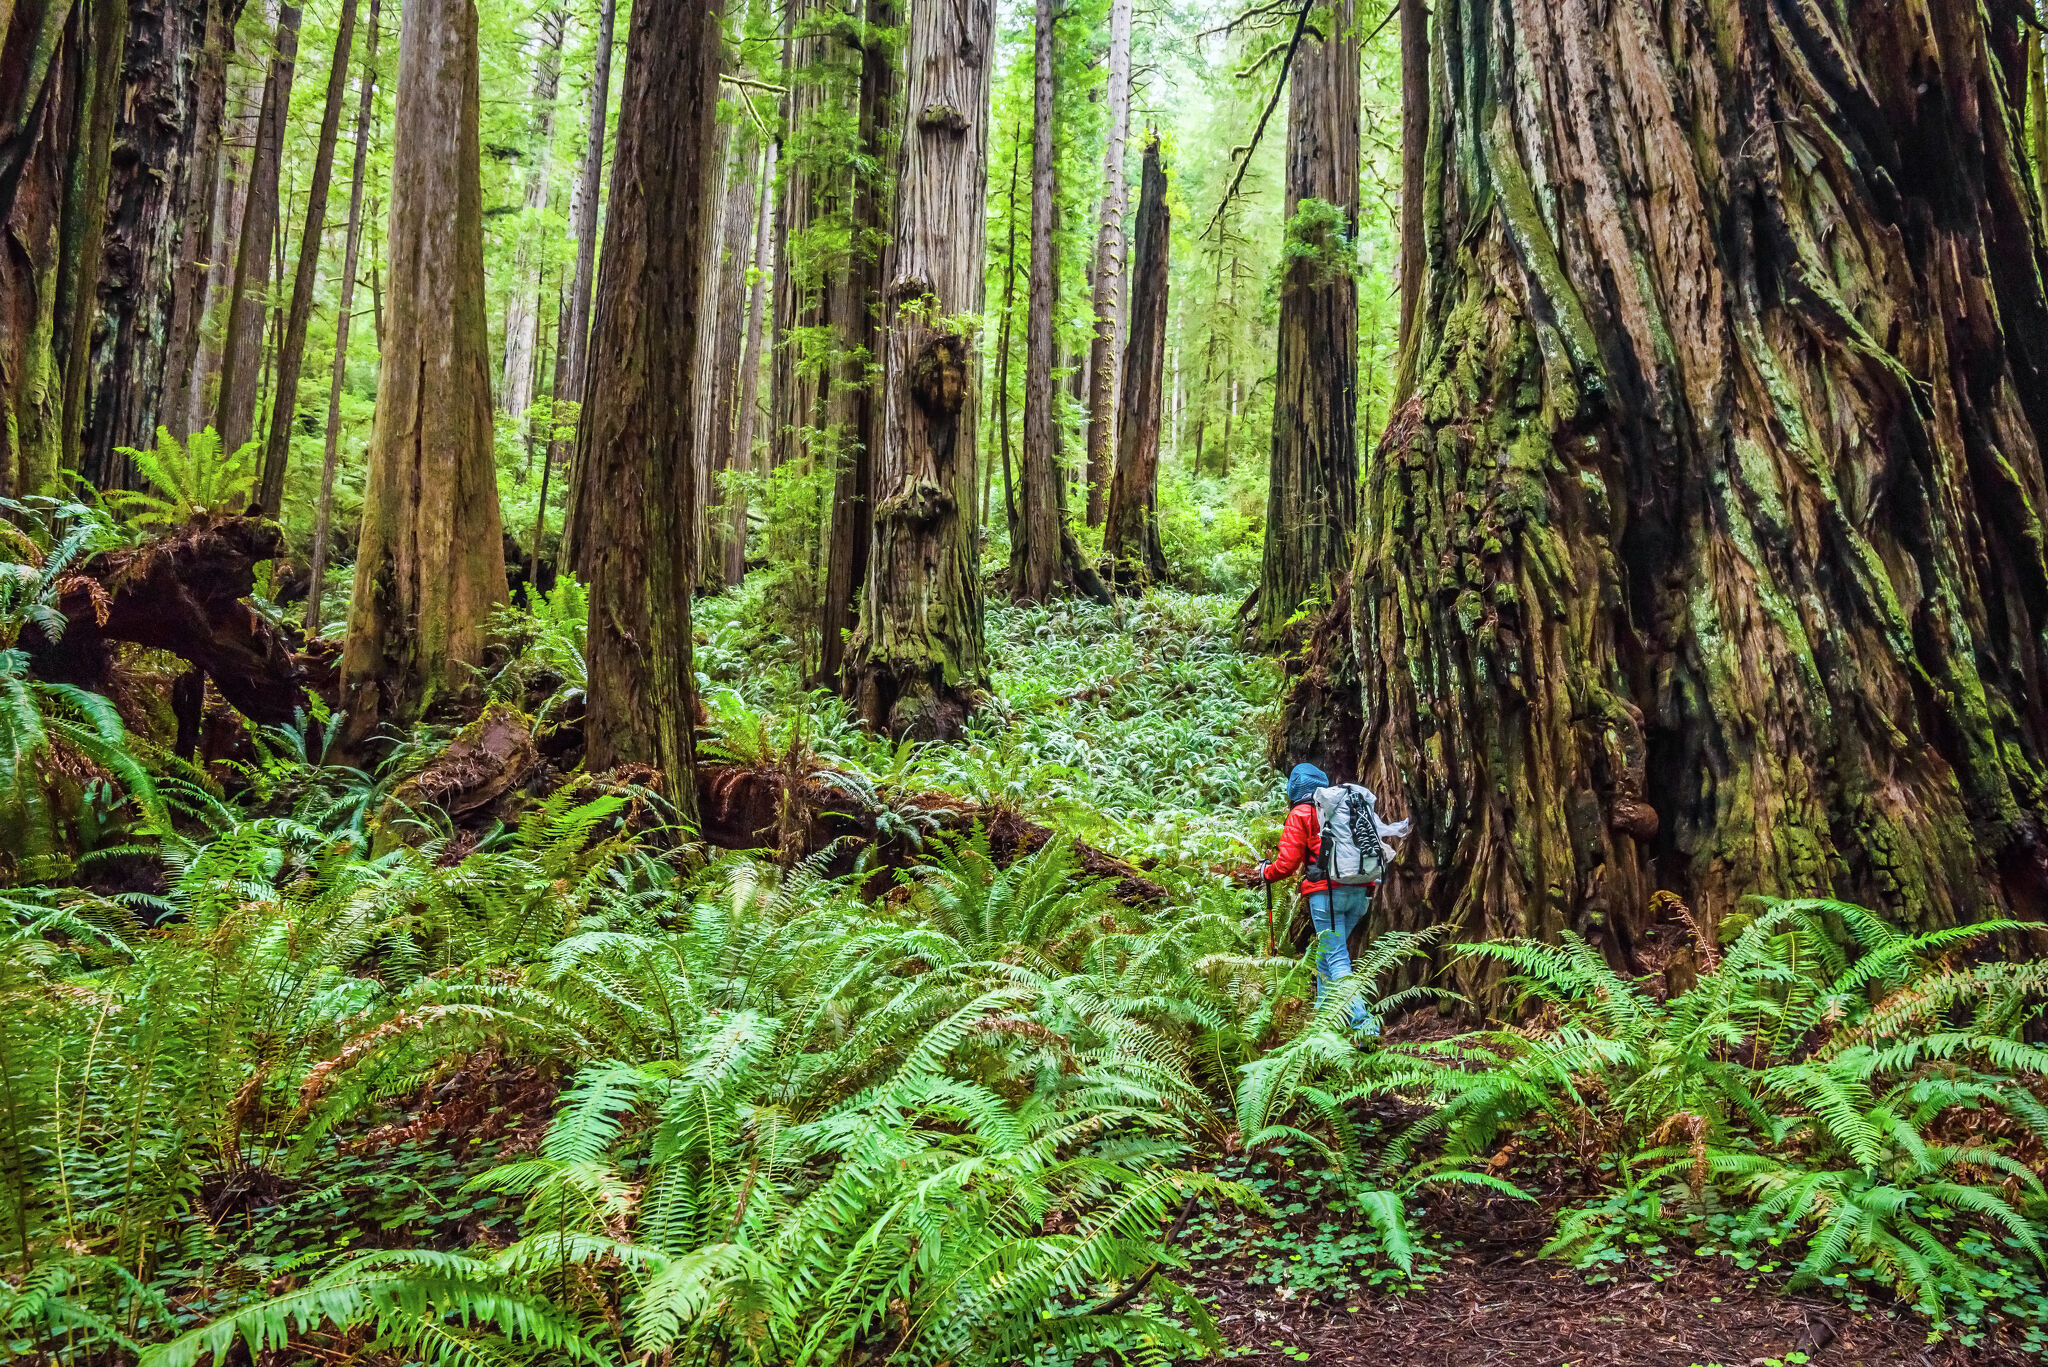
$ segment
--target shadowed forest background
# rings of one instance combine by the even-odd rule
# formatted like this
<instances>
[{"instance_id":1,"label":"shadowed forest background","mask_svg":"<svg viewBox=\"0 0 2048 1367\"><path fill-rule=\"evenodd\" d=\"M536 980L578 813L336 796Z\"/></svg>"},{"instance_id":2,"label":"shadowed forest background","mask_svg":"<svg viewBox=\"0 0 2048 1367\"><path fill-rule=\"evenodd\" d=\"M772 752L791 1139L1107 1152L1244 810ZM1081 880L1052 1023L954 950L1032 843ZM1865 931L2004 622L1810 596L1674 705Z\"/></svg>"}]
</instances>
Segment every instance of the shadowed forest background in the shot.
<instances>
[{"instance_id":1,"label":"shadowed forest background","mask_svg":"<svg viewBox=\"0 0 2048 1367\"><path fill-rule=\"evenodd\" d=\"M1158 1364L1224 1355L1278 1363L2010 1363L2048 1355L2048 17L2022 0L0 0L0 1346L31 1363ZM1335 978L1291 879L1260 888L1302 762L1412 821Z\"/></svg>"}]
</instances>

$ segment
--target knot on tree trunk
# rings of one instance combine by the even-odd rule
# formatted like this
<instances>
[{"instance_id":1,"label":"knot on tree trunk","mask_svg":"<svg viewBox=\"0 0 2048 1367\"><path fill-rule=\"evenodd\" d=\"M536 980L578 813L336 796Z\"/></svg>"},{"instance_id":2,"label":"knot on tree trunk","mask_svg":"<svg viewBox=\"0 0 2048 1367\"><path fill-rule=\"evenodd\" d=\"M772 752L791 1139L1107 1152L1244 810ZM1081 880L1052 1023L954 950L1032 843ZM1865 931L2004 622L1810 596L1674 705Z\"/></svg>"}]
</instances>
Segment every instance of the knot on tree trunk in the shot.
<instances>
[{"instance_id":1,"label":"knot on tree trunk","mask_svg":"<svg viewBox=\"0 0 2048 1367\"><path fill-rule=\"evenodd\" d=\"M877 509L877 522L885 526L906 523L920 530L933 527L957 511L957 501L949 490L933 482L920 480L913 482L901 493L884 501Z\"/></svg>"},{"instance_id":2,"label":"knot on tree trunk","mask_svg":"<svg viewBox=\"0 0 2048 1367\"><path fill-rule=\"evenodd\" d=\"M965 337L950 333L933 337L924 344L911 367L910 380L911 394L921 411L934 420L951 419L962 410L968 386L968 347Z\"/></svg>"}]
</instances>

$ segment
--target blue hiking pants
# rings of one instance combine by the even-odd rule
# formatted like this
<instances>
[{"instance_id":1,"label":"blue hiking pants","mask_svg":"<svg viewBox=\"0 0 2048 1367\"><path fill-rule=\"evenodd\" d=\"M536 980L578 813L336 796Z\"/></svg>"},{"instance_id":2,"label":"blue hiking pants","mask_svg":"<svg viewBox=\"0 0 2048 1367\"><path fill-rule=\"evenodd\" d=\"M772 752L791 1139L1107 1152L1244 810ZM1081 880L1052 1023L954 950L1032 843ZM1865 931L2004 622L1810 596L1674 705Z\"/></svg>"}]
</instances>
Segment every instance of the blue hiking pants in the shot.
<instances>
[{"instance_id":1,"label":"blue hiking pants","mask_svg":"<svg viewBox=\"0 0 2048 1367\"><path fill-rule=\"evenodd\" d=\"M1354 927L1366 918L1370 905L1370 891L1362 886L1338 886L1328 891L1312 893L1307 898L1311 920L1319 941L1316 1000L1319 1007L1331 984L1353 975L1348 940ZM1380 1027L1361 1000L1352 1007L1351 1028L1376 1036Z\"/></svg>"}]
</instances>

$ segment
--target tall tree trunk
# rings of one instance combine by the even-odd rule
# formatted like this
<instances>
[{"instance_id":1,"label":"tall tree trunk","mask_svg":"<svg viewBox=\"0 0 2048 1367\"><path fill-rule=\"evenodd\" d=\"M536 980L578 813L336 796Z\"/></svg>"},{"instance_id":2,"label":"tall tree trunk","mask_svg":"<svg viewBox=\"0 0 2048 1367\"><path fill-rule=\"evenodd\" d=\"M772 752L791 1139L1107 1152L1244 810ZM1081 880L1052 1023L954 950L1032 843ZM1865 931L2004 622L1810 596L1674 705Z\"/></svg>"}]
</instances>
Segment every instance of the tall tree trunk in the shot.
<instances>
[{"instance_id":1,"label":"tall tree trunk","mask_svg":"<svg viewBox=\"0 0 2048 1367\"><path fill-rule=\"evenodd\" d=\"M1089 362L1088 483L1087 516L1091 526L1102 525L1113 453L1117 448L1117 411L1120 389L1118 368L1119 336L1126 236L1123 222L1127 204L1124 162L1130 121L1132 0L1111 0L1107 92L1109 127L1104 160L1104 190L1094 268L1093 295L1094 331Z\"/></svg>"},{"instance_id":2,"label":"tall tree trunk","mask_svg":"<svg viewBox=\"0 0 2048 1367\"><path fill-rule=\"evenodd\" d=\"M212 206L214 246L206 270L195 323L195 357L184 397L186 412L183 427L188 434L213 425L212 396L216 395L222 357L219 335L223 329L220 306L232 288L235 250L239 242L254 130L261 121L261 82L237 64L229 68L226 103L230 111L224 129Z\"/></svg>"},{"instance_id":3,"label":"tall tree trunk","mask_svg":"<svg viewBox=\"0 0 2048 1367\"><path fill-rule=\"evenodd\" d=\"M559 346L555 394L555 439L551 443L551 462L560 463L582 447L580 439L561 436L565 403L576 403L578 433L582 427L581 410L587 391L590 321L597 254L600 207L603 198L607 120L618 0L601 0L590 114L576 203L576 268L569 300L569 313ZM582 484L580 477L571 477L559 563L577 573L588 575L576 537L578 513L573 500Z\"/></svg>"},{"instance_id":4,"label":"tall tree trunk","mask_svg":"<svg viewBox=\"0 0 2048 1367\"><path fill-rule=\"evenodd\" d=\"M363 222L362 207L371 121L374 113L374 94L381 0L370 0L367 37L360 86L350 193L326 421L324 456L311 559L306 636L316 639L323 626L320 614L331 541L331 523L339 453L342 397L346 378L355 284L359 265Z\"/></svg>"},{"instance_id":5,"label":"tall tree trunk","mask_svg":"<svg viewBox=\"0 0 2048 1367\"><path fill-rule=\"evenodd\" d=\"M1277 371L1267 521L1257 605L1256 635L1265 646L1275 646L1295 612L1348 567L1357 498L1356 371L1358 317L1354 238L1359 216L1359 49L1354 0L1338 0L1323 14L1333 31L1304 40L1291 75L1286 184L1286 260L1281 283Z\"/></svg>"},{"instance_id":6,"label":"tall tree trunk","mask_svg":"<svg viewBox=\"0 0 2048 1367\"><path fill-rule=\"evenodd\" d=\"M706 449L711 478L704 488L705 533L699 581L713 589L727 582L733 536L743 534L743 524L736 523L732 510L742 495L727 476L741 466L737 439L739 395L741 391L750 295L748 276L757 236L757 219L762 203L758 178L762 162L761 149L749 123L735 133L736 154L725 196L720 257L713 272L718 286L717 308L708 345L701 350L713 357Z\"/></svg>"},{"instance_id":7,"label":"tall tree trunk","mask_svg":"<svg viewBox=\"0 0 2048 1367\"><path fill-rule=\"evenodd\" d=\"M590 377L588 414L579 431L579 508L593 510L593 532L585 551L591 566L587 764L593 772L623 764L651 764L683 820L695 819L690 597L698 491L693 478L694 449L708 434L693 430L695 358L702 331L698 305L711 188L723 31L718 0L700 6L636 5L633 9Z\"/></svg>"},{"instance_id":8,"label":"tall tree trunk","mask_svg":"<svg viewBox=\"0 0 2048 1367\"><path fill-rule=\"evenodd\" d=\"M472 0L407 0L402 12L394 121L388 258L391 275L348 636L341 669L345 743L360 749L382 722L408 723L440 697L461 692L469 685L465 667L481 663L487 616L508 597L496 480L490 362L482 252L477 15Z\"/></svg>"},{"instance_id":9,"label":"tall tree trunk","mask_svg":"<svg viewBox=\"0 0 2048 1367\"><path fill-rule=\"evenodd\" d=\"M541 10L536 16L542 34L532 86L533 117L532 150L524 187L522 232L515 252L514 281L507 312L504 359L499 390L502 410L515 419L523 420L533 398L537 377L536 351L540 327L541 279L539 236L550 193L556 103L567 18L567 9L556 7Z\"/></svg>"},{"instance_id":10,"label":"tall tree trunk","mask_svg":"<svg viewBox=\"0 0 2048 1367\"><path fill-rule=\"evenodd\" d=\"M306 218L295 268L293 289L279 353L272 411L260 473L258 503L263 515L275 518L281 510L303 357L326 222L334 156L344 99L357 9L356 0L342 0L336 39L325 100L319 143L310 183Z\"/></svg>"},{"instance_id":11,"label":"tall tree trunk","mask_svg":"<svg viewBox=\"0 0 2048 1367\"><path fill-rule=\"evenodd\" d=\"M754 448L767 305L773 289L774 253L774 186L776 171L776 147L771 141L762 148L758 210L752 264L753 274L745 346L742 354L740 390L734 422L730 468L750 472L755 469ZM728 526L723 577L727 587L736 587L744 580L749 526L744 485L732 490L728 506Z\"/></svg>"},{"instance_id":12,"label":"tall tree trunk","mask_svg":"<svg viewBox=\"0 0 2048 1367\"><path fill-rule=\"evenodd\" d=\"M1055 228L1057 173L1054 144L1057 0L1036 0L1031 249L1027 295L1026 355L1020 521L1012 536L1021 533L1012 549L1013 594L1019 602L1043 602L1053 595L1059 571L1059 541L1064 528L1060 509L1062 476L1056 459L1055 322L1059 281Z\"/></svg>"},{"instance_id":13,"label":"tall tree trunk","mask_svg":"<svg viewBox=\"0 0 2048 1367\"><path fill-rule=\"evenodd\" d=\"M208 114L206 32L211 6L204 0L129 0L129 36L114 133L115 147L99 273L98 314L91 332L90 393L79 472L97 488L132 488L135 477L132 461L117 448L153 445L169 377L166 367L181 226L191 203L205 204L212 185L197 178L196 154L205 138L199 119L210 116L218 137L219 81L215 72Z\"/></svg>"},{"instance_id":14,"label":"tall tree trunk","mask_svg":"<svg viewBox=\"0 0 2048 1367\"><path fill-rule=\"evenodd\" d=\"M223 342L222 377L216 424L224 449L232 452L251 439L259 395L264 326L274 243L280 215L279 185L283 141L293 79L302 8L287 2L281 6L274 50L266 79L253 151Z\"/></svg>"},{"instance_id":15,"label":"tall tree trunk","mask_svg":"<svg viewBox=\"0 0 2048 1367\"><path fill-rule=\"evenodd\" d=\"M847 636L857 627L854 592L866 579L873 536L875 491L873 451L880 438L878 408L868 372L880 345L878 300L883 284L880 254L864 246L857 249L834 288L831 312L847 340L845 357L831 382L827 426L843 435L830 524L821 637L820 680L831 686L840 684ZM899 82L897 44L882 37L896 26L898 10L895 0L867 0L858 122L861 149L877 165L887 157L888 125ZM888 230L881 217L888 199L878 174L856 176L851 207L854 241L872 243Z\"/></svg>"},{"instance_id":16,"label":"tall tree trunk","mask_svg":"<svg viewBox=\"0 0 2048 1367\"><path fill-rule=\"evenodd\" d=\"M564 435L565 418L580 416L588 338L588 321L595 268L599 206L602 194L606 124L617 0L602 0L593 77L591 118L572 196L570 217L576 245L575 269L558 318L556 354L550 401L550 434L545 456L533 551L536 556L545 537L548 492L552 471L574 457L574 434ZM565 570L573 567L570 533L574 506L567 509L556 561ZM566 492L573 499L575 485L571 478Z\"/></svg>"},{"instance_id":17,"label":"tall tree trunk","mask_svg":"<svg viewBox=\"0 0 2048 1367\"><path fill-rule=\"evenodd\" d=\"M2048 764L2044 437L2048 430L2048 267L2014 107L2024 57L2010 6L1857 7L1852 25L1827 6L1697 5L1652 22L1639 7L1566 3L1446 8L1434 42L1428 250L1419 386L1371 463L1353 588L1364 695L1365 778L1418 827L1390 908L1398 922L1453 922L1464 935L1583 933L1630 963L1653 887L1677 889L1710 924L1747 894L1838 894L1922 927L2011 907L2035 917L2048 905L2041 776Z\"/></svg>"},{"instance_id":18,"label":"tall tree trunk","mask_svg":"<svg viewBox=\"0 0 2048 1367\"><path fill-rule=\"evenodd\" d=\"M976 419L974 333L950 321L979 314L983 305L982 245L985 229L990 70L993 51L993 0L910 0L907 86L899 154L895 228L884 297L882 420L875 458L876 503L866 585L847 671L848 695L868 726L898 736L943 740L958 735L985 684L982 596L975 541Z\"/></svg>"},{"instance_id":19,"label":"tall tree trunk","mask_svg":"<svg viewBox=\"0 0 2048 1367\"><path fill-rule=\"evenodd\" d=\"M1427 266L1425 208L1429 127L1429 21L1427 0L1399 0L1402 130L1399 270L1400 302L1398 342L1399 354L1393 401L1404 402L1413 390L1419 341L1417 324Z\"/></svg>"},{"instance_id":20,"label":"tall tree trunk","mask_svg":"<svg viewBox=\"0 0 2048 1367\"><path fill-rule=\"evenodd\" d=\"M1159 140L1155 133L1144 153L1140 201L1136 226L1129 344L1123 372L1122 412L1118 425L1118 455L1104 523L1104 552L1112 581L1123 587L1162 581L1168 571L1158 525L1158 485L1162 393L1168 305L1169 256L1171 224Z\"/></svg>"},{"instance_id":21,"label":"tall tree trunk","mask_svg":"<svg viewBox=\"0 0 2048 1367\"><path fill-rule=\"evenodd\" d=\"M58 280L57 319L60 330L56 355L62 370L63 396L60 467L72 471L79 470L87 417L92 332L98 319L114 132L119 114L130 17L127 0L94 0L87 8L84 86L88 101L70 171Z\"/></svg>"},{"instance_id":22,"label":"tall tree trunk","mask_svg":"<svg viewBox=\"0 0 2048 1367\"><path fill-rule=\"evenodd\" d=\"M184 201L177 240L177 258L172 275L163 371L163 421L180 438L189 436L190 406L186 400L198 362L208 279L218 225L214 204L223 175L222 146L227 116L227 67L242 0L206 0L204 26L196 73Z\"/></svg>"}]
</instances>

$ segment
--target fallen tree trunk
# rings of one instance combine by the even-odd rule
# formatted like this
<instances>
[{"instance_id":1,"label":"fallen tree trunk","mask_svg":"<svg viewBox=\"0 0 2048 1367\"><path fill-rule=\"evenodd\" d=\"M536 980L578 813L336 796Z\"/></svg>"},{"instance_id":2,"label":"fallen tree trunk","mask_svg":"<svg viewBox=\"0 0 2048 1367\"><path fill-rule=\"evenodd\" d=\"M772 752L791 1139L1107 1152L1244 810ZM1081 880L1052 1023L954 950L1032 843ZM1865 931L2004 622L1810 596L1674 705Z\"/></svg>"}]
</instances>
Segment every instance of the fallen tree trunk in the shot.
<instances>
[{"instance_id":1,"label":"fallen tree trunk","mask_svg":"<svg viewBox=\"0 0 2048 1367\"><path fill-rule=\"evenodd\" d=\"M125 642L171 652L203 671L226 700L251 720L267 725L290 724L306 702L305 673L283 633L246 601L255 586L255 564L282 555L285 535L278 524L249 516L199 520L144 546L101 553L63 582L59 606L69 625L55 641L31 627L22 636L37 676L106 693L114 683L113 643Z\"/></svg>"}]
</instances>

